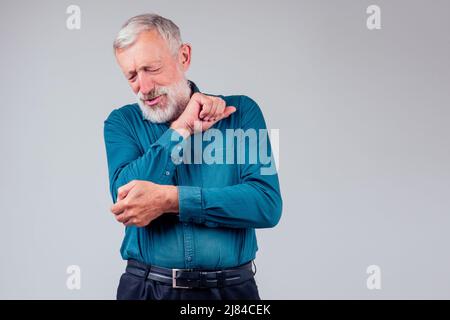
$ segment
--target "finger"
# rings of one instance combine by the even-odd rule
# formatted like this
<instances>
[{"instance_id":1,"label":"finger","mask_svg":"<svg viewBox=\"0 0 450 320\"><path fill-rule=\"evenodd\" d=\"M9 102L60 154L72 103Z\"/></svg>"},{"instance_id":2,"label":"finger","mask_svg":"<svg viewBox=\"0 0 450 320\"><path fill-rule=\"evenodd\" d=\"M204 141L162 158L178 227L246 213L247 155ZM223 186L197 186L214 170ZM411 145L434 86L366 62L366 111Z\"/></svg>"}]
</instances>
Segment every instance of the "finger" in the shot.
<instances>
[{"instance_id":1,"label":"finger","mask_svg":"<svg viewBox=\"0 0 450 320\"><path fill-rule=\"evenodd\" d=\"M203 120L204 120L204 118L210 111L213 105L212 106L212 101L208 100L207 101L206 100L202 106L202 109L199 115L199 118Z\"/></svg>"},{"instance_id":2,"label":"finger","mask_svg":"<svg viewBox=\"0 0 450 320\"><path fill-rule=\"evenodd\" d=\"M212 121L216 121L222 114L225 108L226 104L224 100L222 99L217 99L216 104L215 103L216 107L214 114L210 114L212 115L208 118Z\"/></svg>"},{"instance_id":3,"label":"finger","mask_svg":"<svg viewBox=\"0 0 450 320\"><path fill-rule=\"evenodd\" d=\"M135 218L135 217L130 210L125 210L123 213L116 216L116 220L121 223L123 223L131 219Z\"/></svg>"},{"instance_id":4,"label":"finger","mask_svg":"<svg viewBox=\"0 0 450 320\"><path fill-rule=\"evenodd\" d=\"M209 121L213 118L215 113L216 113L217 108L217 104L213 102L212 105L211 109L207 115L206 115L204 119L205 121Z\"/></svg>"},{"instance_id":5,"label":"finger","mask_svg":"<svg viewBox=\"0 0 450 320\"><path fill-rule=\"evenodd\" d=\"M117 200L121 200L125 198L130 190L136 185L137 181L138 180L132 180L132 181L118 188L118 195Z\"/></svg>"},{"instance_id":6,"label":"finger","mask_svg":"<svg viewBox=\"0 0 450 320\"><path fill-rule=\"evenodd\" d=\"M126 212L125 212L121 214L120 214L115 217L118 222L120 223L124 223L124 222L129 220L131 218L126 215Z\"/></svg>"},{"instance_id":7,"label":"finger","mask_svg":"<svg viewBox=\"0 0 450 320\"><path fill-rule=\"evenodd\" d=\"M223 113L223 117L225 118L229 116L236 111L236 107L232 106L227 106L224 111Z\"/></svg>"},{"instance_id":8,"label":"finger","mask_svg":"<svg viewBox=\"0 0 450 320\"><path fill-rule=\"evenodd\" d=\"M126 226L131 226L136 225L136 219L134 218L130 218L128 219L122 223Z\"/></svg>"},{"instance_id":9,"label":"finger","mask_svg":"<svg viewBox=\"0 0 450 320\"><path fill-rule=\"evenodd\" d=\"M224 111L226 107L226 103L223 99L219 99L218 102L218 108L217 112L221 114Z\"/></svg>"},{"instance_id":10,"label":"finger","mask_svg":"<svg viewBox=\"0 0 450 320\"><path fill-rule=\"evenodd\" d=\"M124 200L121 200L112 205L111 209L110 209L113 214L117 215L122 213L126 208L126 204Z\"/></svg>"}]
</instances>

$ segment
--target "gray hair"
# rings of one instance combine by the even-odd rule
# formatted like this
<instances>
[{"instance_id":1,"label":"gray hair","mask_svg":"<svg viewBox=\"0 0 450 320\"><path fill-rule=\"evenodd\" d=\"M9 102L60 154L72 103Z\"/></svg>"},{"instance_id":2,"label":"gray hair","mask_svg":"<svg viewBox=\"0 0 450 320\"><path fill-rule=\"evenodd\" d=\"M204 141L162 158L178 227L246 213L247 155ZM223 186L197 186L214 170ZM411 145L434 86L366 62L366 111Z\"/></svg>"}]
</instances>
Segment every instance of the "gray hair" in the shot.
<instances>
[{"instance_id":1,"label":"gray hair","mask_svg":"<svg viewBox=\"0 0 450 320\"><path fill-rule=\"evenodd\" d=\"M120 49L124 49L134 44L138 36L145 31L157 30L161 36L166 40L173 55L175 55L182 44L182 40L178 26L170 20L156 14L151 13L135 16L127 20L119 32L113 44L114 50Z\"/></svg>"}]
</instances>

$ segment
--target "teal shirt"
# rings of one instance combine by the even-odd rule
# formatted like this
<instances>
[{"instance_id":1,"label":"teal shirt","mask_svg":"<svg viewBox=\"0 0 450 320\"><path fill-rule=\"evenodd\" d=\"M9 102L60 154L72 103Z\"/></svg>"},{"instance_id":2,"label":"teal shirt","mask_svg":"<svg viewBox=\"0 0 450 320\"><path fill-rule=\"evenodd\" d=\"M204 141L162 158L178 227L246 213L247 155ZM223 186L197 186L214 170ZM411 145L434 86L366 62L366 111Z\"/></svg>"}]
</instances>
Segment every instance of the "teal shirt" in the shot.
<instances>
[{"instance_id":1,"label":"teal shirt","mask_svg":"<svg viewBox=\"0 0 450 320\"><path fill-rule=\"evenodd\" d=\"M104 123L104 135L108 165L111 198L116 202L118 188L133 180L144 180L159 184L178 186L179 202L179 214L164 214L145 227L130 226L125 228L125 234L121 249L122 258L126 260L132 258L145 263L170 268L220 269L239 265L254 259L258 247L254 228L270 228L278 223L282 210L282 201L277 173L263 174L262 168L274 167L270 141L264 130L266 126L261 110L255 101L244 95L223 96L215 95L224 99L227 106L234 106L238 109L227 118L220 121L202 134L183 139L168 123L157 124L144 119L138 104L132 104L113 110ZM241 129L244 133L250 128L263 133L257 140L267 142L266 152L273 163L264 160L257 151L259 144L249 142L249 135L233 136L227 134L227 129ZM200 91L193 81L189 81L193 93ZM222 139L217 138L217 132L224 134ZM211 146L215 145L214 152L207 152ZM227 143L234 139L235 144ZM252 158L254 154L258 154L257 158Z\"/></svg>"}]
</instances>

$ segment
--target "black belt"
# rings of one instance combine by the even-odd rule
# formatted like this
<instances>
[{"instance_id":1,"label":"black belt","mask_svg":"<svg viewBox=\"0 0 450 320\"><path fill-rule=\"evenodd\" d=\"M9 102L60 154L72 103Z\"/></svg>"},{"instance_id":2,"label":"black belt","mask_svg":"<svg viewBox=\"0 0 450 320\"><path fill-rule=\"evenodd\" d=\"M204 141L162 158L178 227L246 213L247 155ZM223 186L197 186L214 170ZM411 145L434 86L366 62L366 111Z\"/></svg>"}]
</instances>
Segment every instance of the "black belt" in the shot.
<instances>
[{"instance_id":1,"label":"black belt","mask_svg":"<svg viewBox=\"0 0 450 320\"><path fill-rule=\"evenodd\" d=\"M165 268L157 266L149 265L130 259L127 264L126 272L134 275L140 277L153 280L172 285L173 288L213 288L222 287L239 284L252 278L255 273L252 269L252 261L236 267L219 270L212 270L212 271L193 269L175 269Z\"/></svg>"}]
</instances>

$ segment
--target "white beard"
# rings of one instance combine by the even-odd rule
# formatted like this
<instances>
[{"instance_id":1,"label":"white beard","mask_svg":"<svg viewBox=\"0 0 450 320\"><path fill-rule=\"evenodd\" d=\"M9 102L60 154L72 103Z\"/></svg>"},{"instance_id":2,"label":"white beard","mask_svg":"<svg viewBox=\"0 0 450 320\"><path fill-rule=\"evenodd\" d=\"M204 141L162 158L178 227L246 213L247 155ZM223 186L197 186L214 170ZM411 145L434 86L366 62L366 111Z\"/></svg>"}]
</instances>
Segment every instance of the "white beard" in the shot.
<instances>
[{"instance_id":1,"label":"white beard","mask_svg":"<svg viewBox=\"0 0 450 320\"><path fill-rule=\"evenodd\" d=\"M176 83L169 86L158 88L157 92L154 96L165 94L166 105L157 104L152 106L146 105L142 98L141 91L137 95L137 101L145 119L155 123L161 123L170 122L178 118L184 110L190 100L191 88L187 80L184 78Z\"/></svg>"}]
</instances>

